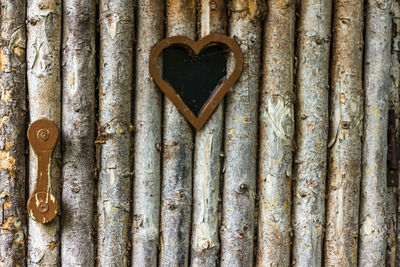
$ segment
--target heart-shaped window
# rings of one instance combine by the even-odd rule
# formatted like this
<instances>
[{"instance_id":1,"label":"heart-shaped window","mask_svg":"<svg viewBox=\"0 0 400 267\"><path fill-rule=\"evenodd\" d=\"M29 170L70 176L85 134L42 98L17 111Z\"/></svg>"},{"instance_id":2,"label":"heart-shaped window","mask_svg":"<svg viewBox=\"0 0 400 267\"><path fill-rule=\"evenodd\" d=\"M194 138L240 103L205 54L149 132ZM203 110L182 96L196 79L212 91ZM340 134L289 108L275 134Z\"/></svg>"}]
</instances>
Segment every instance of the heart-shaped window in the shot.
<instances>
[{"instance_id":1,"label":"heart-shaped window","mask_svg":"<svg viewBox=\"0 0 400 267\"><path fill-rule=\"evenodd\" d=\"M213 33L196 42L184 36L178 36L166 38L156 45L151 52L149 65L151 74L159 87L174 104L185 118L198 130L203 126L228 91L240 76L243 62L242 55L239 47L234 40L224 35ZM227 63L227 57L230 50L235 60L235 67L232 73L226 78L227 73L226 69ZM162 68L158 69L158 60L162 52L163 61Z\"/></svg>"},{"instance_id":2,"label":"heart-shaped window","mask_svg":"<svg viewBox=\"0 0 400 267\"><path fill-rule=\"evenodd\" d=\"M162 76L165 81L169 83L189 109L193 112L196 117L200 116L200 111L208 101L214 92L226 78L226 70L227 52L226 48L219 45L211 45L203 48L199 54L195 55L192 50L182 46L175 45L164 49L162 54L163 62Z\"/></svg>"}]
</instances>

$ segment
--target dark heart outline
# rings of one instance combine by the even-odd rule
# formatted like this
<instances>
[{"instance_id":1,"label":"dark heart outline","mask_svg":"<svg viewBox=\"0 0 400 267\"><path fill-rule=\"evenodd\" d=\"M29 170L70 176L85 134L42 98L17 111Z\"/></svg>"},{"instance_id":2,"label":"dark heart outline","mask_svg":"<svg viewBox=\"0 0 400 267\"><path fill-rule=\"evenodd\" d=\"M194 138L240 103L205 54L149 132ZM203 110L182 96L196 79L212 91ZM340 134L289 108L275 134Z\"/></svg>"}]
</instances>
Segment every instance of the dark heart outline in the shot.
<instances>
[{"instance_id":1,"label":"dark heart outline","mask_svg":"<svg viewBox=\"0 0 400 267\"><path fill-rule=\"evenodd\" d=\"M153 48L150 55L149 64L150 73L158 86L172 102L186 119L198 130L200 130L215 110L220 102L228 91L240 77L243 66L243 57L240 48L236 42L228 36L215 33L212 33L196 42L185 36L175 36L164 39L155 46ZM177 45L189 48L197 55L201 52L201 50L211 44L222 44L228 47L232 51L235 62L235 68L228 78L218 87L210 98L202 108L198 117L191 111L176 92L161 76L158 70L158 59L164 49L170 46Z\"/></svg>"}]
</instances>

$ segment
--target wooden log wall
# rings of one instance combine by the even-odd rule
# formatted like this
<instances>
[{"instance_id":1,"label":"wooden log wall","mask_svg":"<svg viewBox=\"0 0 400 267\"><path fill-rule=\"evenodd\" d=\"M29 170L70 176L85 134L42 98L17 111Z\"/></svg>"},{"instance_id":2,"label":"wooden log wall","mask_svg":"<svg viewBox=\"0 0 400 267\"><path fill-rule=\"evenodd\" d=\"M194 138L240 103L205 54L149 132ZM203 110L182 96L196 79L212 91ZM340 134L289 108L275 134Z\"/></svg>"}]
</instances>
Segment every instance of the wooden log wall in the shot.
<instances>
[{"instance_id":1,"label":"wooden log wall","mask_svg":"<svg viewBox=\"0 0 400 267\"><path fill-rule=\"evenodd\" d=\"M0 0L0 266L261 266L400 266L400 203L399 199L400 117L400 0L81 0ZM237 42L243 53L243 72L203 128L196 131L156 86L149 72L150 49L165 37L185 35L193 39L200 39L212 32L227 34ZM61 208L59 216L49 224L41 224L28 217L26 209L27 196L34 190L37 168L37 159L26 138L28 124L42 117L53 120L60 129L60 140L52 155L50 174L52 190ZM227 74L233 71L235 59L228 55Z\"/></svg>"}]
</instances>

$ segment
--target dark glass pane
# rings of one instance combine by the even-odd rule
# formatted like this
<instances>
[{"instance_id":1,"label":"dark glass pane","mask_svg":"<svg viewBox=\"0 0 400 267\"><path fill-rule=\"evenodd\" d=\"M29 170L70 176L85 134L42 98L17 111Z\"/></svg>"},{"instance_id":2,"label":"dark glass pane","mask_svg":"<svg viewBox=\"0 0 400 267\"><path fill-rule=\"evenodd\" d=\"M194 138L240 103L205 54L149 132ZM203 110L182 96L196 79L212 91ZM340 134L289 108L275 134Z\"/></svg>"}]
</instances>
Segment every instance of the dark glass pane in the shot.
<instances>
[{"instance_id":1,"label":"dark glass pane","mask_svg":"<svg viewBox=\"0 0 400 267\"><path fill-rule=\"evenodd\" d=\"M181 46L174 46L164 49L163 54L163 79L171 85L180 96L183 101L196 116L198 116L202 108L207 102L214 91L224 80L226 76L226 59L227 53L223 46L212 45L205 48L201 51L199 55L195 56L193 52L185 47Z\"/></svg>"}]
</instances>

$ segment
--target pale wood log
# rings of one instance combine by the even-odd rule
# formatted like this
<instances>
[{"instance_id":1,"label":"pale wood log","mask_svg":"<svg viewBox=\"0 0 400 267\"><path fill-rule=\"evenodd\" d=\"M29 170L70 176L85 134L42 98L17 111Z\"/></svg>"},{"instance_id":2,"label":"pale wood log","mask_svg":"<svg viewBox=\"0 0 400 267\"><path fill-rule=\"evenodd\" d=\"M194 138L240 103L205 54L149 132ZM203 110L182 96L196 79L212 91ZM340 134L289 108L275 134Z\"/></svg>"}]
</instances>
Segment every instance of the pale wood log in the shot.
<instances>
[{"instance_id":1,"label":"pale wood log","mask_svg":"<svg viewBox=\"0 0 400 267\"><path fill-rule=\"evenodd\" d=\"M95 58L95 34L96 4L94 0L85 0L79 1L63 0L63 33L62 52L63 56L62 73L62 152L63 163L61 176L63 181L62 198L61 261L62 266L94 266L95 259L94 246L94 182L95 152L94 148L95 128L95 77L96 73Z\"/></svg>"},{"instance_id":2,"label":"pale wood log","mask_svg":"<svg viewBox=\"0 0 400 267\"><path fill-rule=\"evenodd\" d=\"M329 56L331 35L331 0L305 0L300 2L300 13L298 27L298 61L297 84L296 131L296 141L298 147L295 154L293 180L293 210L292 223L294 232L293 243L292 262L294 266L322 266L322 254L325 208L325 186L327 155L328 121Z\"/></svg>"},{"instance_id":3,"label":"pale wood log","mask_svg":"<svg viewBox=\"0 0 400 267\"><path fill-rule=\"evenodd\" d=\"M292 155L294 148L294 95L293 80L295 21L295 1L268 0L268 10L264 24L263 71L263 76L260 103L259 172L258 184L259 188L258 243L257 260L257 266L289 266L290 262L291 222L291 205Z\"/></svg>"},{"instance_id":4,"label":"pale wood log","mask_svg":"<svg viewBox=\"0 0 400 267\"><path fill-rule=\"evenodd\" d=\"M400 96L399 92L400 76L400 49L399 45L400 39L400 4L398 0L393 0L392 4L391 15L392 27L391 50L390 84L388 103L388 109L394 111L395 125L395 138L400 142L400 131L398 130L400 126ZM400 226L398 222L398 213L396 212L398 208L398 187L387 187L387 197L388 209L385 218L388 232L387 237L386 262L386 266L394 267L400 265L400 254L398 242L400 241L400 237L397 226ZM387 130L390 137L390 129Z\"/></svg>"},{"instance_id":5,"label":"pale wood log","mask_svg":"<svg viewBox=\"0 0 400 267\"><path fill-rule=\"evenodd\" d=\"M30 123L40 118L44 117L51 120L57 125L60 131L61 107L60 55L61 41L61 12L62 4L60 0L50 0L46 1L36 0L27 0L27 76L29 100ZM28 248L28 266L59 266L60 262L60 220L58 215L53 221L47 224L42 224L35 221L30 217L29 221ZM52 153L50 174L52 194L56 197L58 203L60 204L60 168L61 162L59 141ZM29 192L32 192L36 183L37 173L37 159L35 154L30 147L29 166Z\"/></svg>"},{"instance_id":6,"label":"pale wood log","mask_svg":"<svg viewBox=\"0 0 400 267\"><path fill-rule=\"evenodd\" d=\"M137 3L137 36L136 59L136 77L134 121L135 136L134 163L133 208L132 245L132 266L157 266L159 239L160 198L161 166L160 154L161 148L161 133L162 101L161 92L154 83L149 73L149 59L151 48L162 39L164 31L164 4L162 0L139 0Z\"/></svg>"},{"instance_id":7,"label":"pale wood log","mask_svg":"<svg viewBox=\"0 0 400 267\"><path fill-rule=\"evenodd\" d=\"M387 232L384 218L387 208L386 196L387 192L387 146L388 94L390 86L390 69L391 59L390 55L391 33L391 18L390 13L392 0L368 0L366 4L366 20L364 64L364 87L365 93L364 114L364 132L362 172L361 193L359 243L359 266L385 266L385 261Z\"/></svg>"},{"instance_id":8,"label":"pale wood log","mask_svg":"<svg viewBox=\"0 0 400 267\"><path fill-rule=\"evenodd\" d=\"M25 192L26 176L25 155L26 133L26 62L25 54L26 50L26 0L1 0L0 5L0 30L1 34L0 53L0 210L1 214L0 229L0 265L5 267L22 266L26 265L26 212Z\"/></svg>"},{"instance_id":9,"label":"pale wood log","mask_svg":"<svg viewBox=\"0 0 400 267\"><path fill-rule=\"evenodd\" d=\"M193 184L193 212L191 252L191 266L216 266L220 247L218 234L218 230L220 219L219 209L220 197L220 173L223 124L223 100L214 113L200 131L197 131L195 138L194 163ZM224 33L226 26L226 0L220 0L210 1L208 0L202 0L198 17L200 28L200 39L212 32Z\"/></svg>"},{"instance_id":10,"label":"pale wood log","mask_svg":"<svg viewBox=\"0 0 400 267\"><path fill-rule=\"evenodd\" d=\"M161 230L160 245L160 266L188 266L189 262L190 237L192 194L193 129L186 119L183 117L169 99L165 98L163 116L164 123L163 127L162 166L161 211L161 217L160 226ZM194 39L196 35L196 16L197 0L166 0L166 6L167 36L184 35Z\"/></svg>"},{"instance_id":11,"label":"pale wood log","mask_svg":"<svg viewBox=\"0 0 400 267\"><path fill-rule=\"evenodd\" d=\"M363 14L363 0L352 1L348 0L339 0L334 2L333 31L333 45L331 65L330 122L330 132L328 160L327 197L326 208L325 259L325 266L357 266L358 233L359 203L360 182L361 176L362 142L363 95L362 80L363 30L364 19Z\"/></svg>"},{"instance_id":12,"label":"pale wood log","mask_svg":"<svg viewBox=\"0 0 400 267\"><path fill-rule=\"evenodd\" d=\"M225 153L224 166L224 179L222 203L222 217L220 233L221 241L221 266L252 266L253 262L254 232L255 220L254 215L256 191L256 179L258 116L258 92L260 69L260 50L262 41L261 34L261 21L264 15L265 7L264 1L254 0L235 0L230 3L230 23L229 28L230 36L238 42L243 54L243 71L240 78L228 93L226 98L225 129L225 140L224 149ZM228 61L228 73L233 70L235 60L231 57Z\"/></svg>"},{"instance_id":13,"label":"pale wood log","mask_svg":"<svg viewBox=\"0 0 400 267\"><path fill-rule=\"evenodd\" d=\"M100 35L99 94L99 124L97 142L101 145L100 152L100 167L98 181L97 209L98 215L97 260L97 266L127 266L129 255L129 238L131 195L131 131L131 111L133 60L133 39L134 35L133 18L133 0L99 0Z\"/></svg>"}]
</instances>

